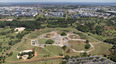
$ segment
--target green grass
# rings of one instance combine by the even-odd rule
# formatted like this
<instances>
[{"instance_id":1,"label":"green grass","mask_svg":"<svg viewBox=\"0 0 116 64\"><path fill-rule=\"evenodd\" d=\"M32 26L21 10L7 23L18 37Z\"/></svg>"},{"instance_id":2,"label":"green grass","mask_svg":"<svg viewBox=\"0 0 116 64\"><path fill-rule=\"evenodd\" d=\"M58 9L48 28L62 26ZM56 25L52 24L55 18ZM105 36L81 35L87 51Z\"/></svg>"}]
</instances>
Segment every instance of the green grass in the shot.
<instances>
[{"instance_id":1,"label":"green grass","mask_svg":"<svg viewBox=\"0 0 116 64\"><path fill-rule=\"evenodd\" d=\"M6 61L18 61L20 59L17 59L17 54L20 52L16 51L12 53L14 54L13 55L7 58Z\"/></svg>"},{"instance_id":2,"label":"green grass","mask_svg":"<svg viewBox=\"0 0 116 64\"><path fill-rule=\"evenodd\" d=\"M78 51L84 50L88 50L90 49L85 49L85 47L86 43L83 41L74 41L72 40L68 42L71 44L71 48L72 48Z\"/></svg>"},{"instance_id":3,"label":"green grass","mask_svg":"<svg viewBox=\"0 0 116 64\"><path fill-rule=\"evenodd\" d=\"M71 34L70 38L74 38L75 39L80 38L78 36L72 35Z\"/></svg>"},{"instance_id":4,"label":"green grass","mask_svg":"<svg viewBox=\"0 0 116 64\"><path fill-rule=\"evenodd\" d=\"M96 34L88 33L86 34L90 34L90 36L98 40L102 41L102 38Z\"/></svg>"},{"instance_id":5,"label":"green grass","mask_svg":"<svg viewBox=\"0 0 116 64\"><path fill-rule=\"evenodd\" d=\"M2 64L60 64L62 60L63 59L51 59L53 60L48 60L40 61L36 61L24 62L12 62L6 63L8 62Z\"/></svg>"},{"instance_id":6,"label":"green grass","mask_svg":"<svg viewBox=\"0 0 116 64\"><path fill-rule=\"evenodd\" d=\"M96 49L89 53L93 55L98 55L109 54L110 53L109 49L111 49L112 45L105 43L98 43L94 42L91 44L93 44L95 48Z\"/></svg>"},{"instance_id":7,"label":"green grass","mask_svg":"<svg viewBox=\"0 0 116 64\"><path fill-rule=\"evenodd\" d=\"M32 33L29 37L31 39L37 38L39 35L49 32L57 30L58 31L68 32L71 31L79 35L81 37L79 38L85 39L91 41L96 41L90 38L82 32L80 31L75 30L77 29L71 28L46 28L44 29L39 29L41 30L34 32L36 33Z\"/></svg>"},{"instance_id":8,"label":"green grass","mask_svg":"<svg viewBox=\"0 0 116 64\"><path fill-rule=\"evenodd\" d=\"M45 41L46 43L47 39L39 39L38 42L42 44L46 44Z\"/></svg>"},{"instance_id":9,"label":"green grass","mask_svg":"<svg viewBox=\"0 0 116 64\"><path fill-rule=\"evenodd\" d=\"M46 55L52 55L43 48L37 47L36 46L35 51L38 53L37 58L40 58Z\"/></svg>"},{"instance_id":10,"label":"green grass","mask_svg":"<svg viewBox=\"0 0 116 64\"><path fill-rule=\"evenodd\" d=\"M1 47L2 51L1 50L0 55L4 54L4 52L5 52L10 48L8 47L12 47L14 45L9 45L9 42L16 43L15 41L19 39L17 38L16 37L17 34L14 32L11 31L13 30L9 27L4 27L6 28L0 28L0 48L2 45L2 49Z\"/></svg>"},{"instance_id":11,"label":"green grass","mask_svg":"<svg viewBox=\"0 0 116 64\"><path fill-rule=\"evenodd\" d=\"M16 50L20 51L30 49L32 49L36 47L31 45L31 41L32 40L28 39L27 40L23 42L23 44Z\"/></svg>"},{"instance_id":12,"label":"green grass","mask_svg":"<svg viewBox=\"0 0 116 64\"><path fill-rule=\"evenodd\" d=\"M6 62L9 61L15 61L17 60L16 56L20 51L28 49L35 49L35 52L36 50L38 54L37 57L34 58L41 58L45 56L46 55L50 55L50 57L55 56L59 56L59 53L63 53L64 55L75 56L81 54L77 52L73 52L73 51L69 53L66 53L66 51L63 51L61 47L57 46L52 46L54 45L48 46L47 46L44 48L42 48L34 46L31 45L31 39L36 38L40 35L42 34L56 30L60 32L60 31L62 32L66 31L65 32L71 31L79 35L81 38L89 40L95 47L95 50L91 51L90 54L95 55L99 55L106 54L108 53L109 55L109 49L113 46L105 43L93 43L96 42L96 41L90 38L82 32L75 30L77 29L69 28L47 28L45 29L41 29L41 30L31 34L31 36L29 36L29 38L25 41L24 42L19 48L14 51L12 52L14 52L12 56L8 58L7 58ZM78 42L72 41L68 42L73 45L72 46L75 50L79 51L81 50L85 50L85 44L83 42L79 42L78 40ZM48 64L53 64L51 63L55 62L55 64L58 64L62 61L60 60L50 60L42 62L38 61L30 62L29 61L28 64L43 64L47 63ZM45 43L47 39L39 39L38 41L43 44L45 44ZM93 34L91 36L95 37L95 38L99 37ZM16 63L12 63L13 62L9 63L4 63L7 64L18 64ZM21 62L21 63L17 63L19 64L27 64L27 63ZM16 46L12 46L15 47L19 44L20 44L19 42ZM6 36L1 36L4 37ZM5 39L8 40L10 39ZM77 43L79 44L74 44Z\"/></svg>"},{"instance_id":13,"label":"green grass","mask_svg":"<svg viewBox=\"0 0 116 64\"><path fill-rule=\"evenodd\" d=\"M51 52L56 55L59 55L59 53L62 53L62 48L58 46L46 46L45 49L49 50Z\"/></svg>"}]
</instances>

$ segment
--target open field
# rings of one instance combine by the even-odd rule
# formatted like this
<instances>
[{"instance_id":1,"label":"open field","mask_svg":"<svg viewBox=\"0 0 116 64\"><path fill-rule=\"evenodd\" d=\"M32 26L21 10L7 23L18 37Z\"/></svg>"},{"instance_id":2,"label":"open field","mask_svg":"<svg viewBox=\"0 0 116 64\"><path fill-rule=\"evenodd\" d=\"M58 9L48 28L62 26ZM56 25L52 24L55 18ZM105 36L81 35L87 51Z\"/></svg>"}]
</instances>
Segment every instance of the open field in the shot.
<instances>
[{"instance_id":1,"label":"open field","mask_svg":"<svg viewBox=\"0 0 116 64\"><path fill-rule=\"evenodd\" d=\"M38 42L42 44L46 44L44 43L48 40L46 39L39 39Z\"/></svg>"},{"instance_id":2,"label":"open field","mask_svg":"<svg viewBox=\"0 0 116 64\"><path fill-rule=\"evenodd\" d=\"M111 48L113 45L112 45L105 43L93 42L92 44L94 45L95 49L96 50L91 51L90 54L95 55L110 54L109 48L110 50Z\"/></svg>"},{"instance_id":3,"label":"open field","mask_svg":"<svg viewBox=\"0 0 116 64\"><path fill-rule=\"evenodd\" d=\"M71 48L72 48L78 51L85 50L86 50L85 47L86 43L83 41L69 41L70 45L71 43Z\"/></svg>"},{"instance_id":4,"label":"open field","mask_svg":"<svg viewBox=\"0 0 116 64\"><path fill-rule=\"evenodd\" d=\"M52 59L50 60L46 60L40 61L36 61L24 62L15 62L3 63L4 64L18 64L16 63L21 64L55 64L53 63L58 64L60 64L62 60L63 59Z\"/></svg>"},{"instance_id":5,"label":"open field","mask_svg":"<svg viewBox=\"0 0 116 64\"><path fill-rule=\"evenodd\" d=\"M48 50L55 55L60 55L58 54L62 53L62 48L58 46L48 46L44 48Z\"/></svg>"},{"instance_id":6,"label":"open field","mask_svg":"<svg viewBox=\"0 0 116 64\"><path fill-rule=\"evenodd\" d=\"M58 46L52 46L54 45L47 46L43 48L34 46L31 45L31 39L37 38L38 36L45 33L50 32L55 30L64 31L69 32L67 31L72 31L76 34L80 36L80 38L88 39L95 48L94 50L90 52L90 54L95 55L100 55L108 53L109 55L109 49L113 46L105 43L98 42L90 38L86 35L81 32L74 29L71 29L67 28L69 29L65 28L67 29L63 28L49 28L45 29L40 29L40 30L33 33L30 34L32 35L28 36L30 37L26 39L22 45L15 50L13 51L13 55L11 57L7 58L6 63L7 64L8 61L19 61L16 57L16 56L20 51L29 49L33 49L37 52L37 56L32 59L40 58L51 57L59 56L60 53L61 55L61 53L65 55L74 56L80 55L81 54L77 52L73 52L74 51L70 50L71 52L67 53L67 51L65 51L69 49L67 46L67 49L66 50L62 50L62 48ZM84 41L69 41L69 43L73 46L70 46L76 50L80 51L81 50L87 50L83 47L85 47L85 45ZM29 64L33 64L31 63L36 64L40 63L38 64L43 64L47 63L50 64L55 62L53 61L57 61L56 62L55 64L58 64L63 60L59 59L58 60L47 60L43 62L44 61L36 61L32 62L34 61L27 63ZM38 41L42 43L43 44L45 44L45 41L48 39L39 39ZM12 62L9 62L9 64L16 64L18 63L13 62L15 63ZM18 64L27 64L24 62L19 62ZM71 37L73 37L72 35ZM77 38L76 36L75 38Z\"/></svg>"},{"instance_id":7,"label":"open field","mask_svg":"<svg viewBox=\"0 0 116 64\"><path fill-rule=\"evenodd\" d=\"M11 46L15 44L15 42L16 44L19 39L17 38L16 37L17 34L13 31L11 30L14 30L9 27L4 27L6 28L0 28L0 48L1 46L0 51L0 55L4 54L5 52L11 48Z\"/></svg>"},{"instance_id":8,"label":"open field","mask_svg":"<svg viewBox=\"0 0 116 64\"><path fill-rule=\"evenodd\" d=\"M39 35L49 32L54 31L63 31L70 32L70 31L74 33L79 35L81 39L85 39L91 41L95 41L96 43L96 40L90 38L82 32L80 31L75 30L77 29L71 28L46 28L44 29L39 29L41 30L34 32L36 33L32 33L29 37L31 39L37 38Z\"/></svg>"}]
</instances>

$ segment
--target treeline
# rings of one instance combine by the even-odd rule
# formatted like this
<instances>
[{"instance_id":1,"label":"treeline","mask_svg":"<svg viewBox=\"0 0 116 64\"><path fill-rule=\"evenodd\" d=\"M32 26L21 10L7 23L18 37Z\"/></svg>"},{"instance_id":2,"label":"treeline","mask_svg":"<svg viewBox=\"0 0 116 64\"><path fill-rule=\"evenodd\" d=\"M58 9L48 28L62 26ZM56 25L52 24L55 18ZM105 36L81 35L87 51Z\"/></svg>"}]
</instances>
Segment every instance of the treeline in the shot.
<instances>
[{"instance_id":1,"label":"treeline","mask_svg":"<svg viewBox=\"0 0 116 64\"><path fill-rule=\"evenodd\" d=\"M16 21L8 22L10 21L3 21L5 22L0 22L0 28L5 28L3 27L10 26L11 28L20 27L24 27L30 30L32 30L36 29L41 28L40 22L32 21L34 22L28 21L22 21L24 22Z\"/></svg>"},{"instance_id":2,"label":"treeline","mask_svg":"<svg viewBox=\"0 0 116 64\"><path fill-rule=\"evenodd\" d=\"M25 21L21 22L19 21L14 21L10 22L8 21L0 22L0 28L5 28L3 27L10 26L11 28L20 27L25 27L27 31L28 30L31 30L43 28L47 27L52 28L60 27L65 28L71 26L72 26L72 25L76 20L77 19L73 19L69 18L71 19L59 18L39 18L35 21ZM45 25L46 26L41 26L41 25Z\"/></svg>"},{"instance_id":3,"label":"treeline","mask_svg":"<svg viewBox=\"0 0 116 64\"><path fill-rule=\"evenodd\" d=\"M100 25L95 26L94 27L95 23L85 23L84 25L78 24L76 28L77 29L83 32L92 32L90 33L101 35L104 30L103 26L98 26Z\"/></svg>"},{"instance_id":4,"label":"treeline","mask_svg":"<svg viewBox=\"0 0 116 64\"><path fill-rule=\"evenodd\" d=\"M106 57L111 60L115 62L116 62L116 45L115 45L111 48L110 52L111 50L111 54L107 56Z\"/></svg>"},{"instance_id":5,"label":"treeline","mask_svg":"<svg viewBox=\"0 0 116 64\"><path fill-rule=\"evenodd\" d=\"M41 22L41 24L48 24L44 27L54 28L59 27L65 28L71 26L72 26L73 23L76 22L77 19L75 18L67 18L69 19L61 18L40 18L42 17L39 18L36 20Z\"/></svg>"},{"instance_id":6,"label":"treeline","mask_svg":"<svg viewBox=\"0 0 116 64\"><path fill-rule=\"evenodd\" d=\"M116 38L112 38L114 39L107 39L103 41L105 42L116 45Z\"/></svg>"}]
</instances>

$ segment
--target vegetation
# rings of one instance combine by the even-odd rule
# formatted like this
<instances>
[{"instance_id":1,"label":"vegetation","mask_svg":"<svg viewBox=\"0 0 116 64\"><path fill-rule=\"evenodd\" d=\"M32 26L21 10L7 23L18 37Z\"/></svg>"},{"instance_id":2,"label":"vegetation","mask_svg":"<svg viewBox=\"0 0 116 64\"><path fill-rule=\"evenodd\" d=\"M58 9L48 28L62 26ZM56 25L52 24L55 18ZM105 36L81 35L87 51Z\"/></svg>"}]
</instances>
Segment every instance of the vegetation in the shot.
<instances>
[{"instance_id":1,"label":"vegetation","mask_svg":"<svg viewBox=\"0 0 116 64\"><path fill-rule=\"evenodd\" d=\"M68 55L67 55L63 58L67 60L71 57Z\"/></svg>"},{"instance_id":2,"label":"vegetation","mask_svg":"<svg viewBox=\"0 0 116 64\"><path fill-rule=\"evenodd\" d=\"M85 46L85 49L89 49L91 46L88 42Z\"/></svg>"},{"instance_id":3,"label":"vegetation","mask_svg":"<svg viewBox=\"0 0 116 64\"><path fill-rule=\"evenodd\" d=\"M62 48L64 51L66 48L65 44Z\"/></svg>"},{"instance_id":4,"label":"vegetation","mask_svg":"<svg viewBox=\"0 0 116 64\"><path fill-rule=\"evenodd\" d=\"M112 38L114 39L107 39L103 41L105 42L116 45L116 38Z\"/></svg>"},{"instance_id":5,"label":"vegetation","mask_svg":"<svg viewBox=\"0 0 116 64\"><path fill-rule=\"evenodd\" d=\"M22 52L17 55L20 56L19 59L22 59L23 54L24 55L28 55L28 58L26 59L30 59L35 55L35 51L31 51L33 52Z\"/></svg>"},{"instance_id":6,"label":"vegetation","mask_svg":"<svg viewBox=\"0 0 116 64\"><path fill-rule=\"evenodd\" d=\"M96 18L91 17L87 17L73 18L66 18L68 19L62 18L50 18L38 17L35 21L31 22L32 21L25 21L21 22L17 20L15 21L10 22L6 21L4 22L0 22L0 28L4 28L0 30L0 55L4 54L7 50L8 50L14 45L19 42L20 42L24 35L25 35L36 29L44 28L48 28L47 29L38 31L40 32L36 32L32 34L31 34L30 38L35 38L39 35L43 33L49 32L53 30L58 30L62 31L61 35L64 36L68 35L64 32L69 31L75 32L74 33L79 35L82 39L86 39L86 42L83 44L79 43L81 42L70 41L69 43L71 43L72 47L76 49L77 50L83 50L88 49L92 46L88 43L95 40L91 39L93 40L89 40L92 38L90 38L84 33L89 34L89 36L93 35L97 35L100 39L102 41L113 44L114 45L116 44L116 38L115 40L116 34L116 26L115 22L116 18L114 17L115 18L106 19L100 18L94 17ZM108 44L102 43L93 43L94 47L95 45L95 50L91 52L90 53L94 55L98 54L99 55L107 53L110 54L109 49L113 46ZM54 47L54 49L51 49L51 45L50 47L45 47L45 49L49 50L49 51L54 53L58 55L62 55L61 50L60 48L60 52L56 52L56 50L59 48ZM26 49L28 49L32 46L29 45L30 39L29 41L25 41L25 43L20 47L16 50ZM25 27L26 29L26 30L20 33L16 34L13 29L16 27ZM109 57L111 60L116 61L115 59L116 53L115 53L116 51L113 52L112 51ZM53 44L54 42L53 40L49 39L45 41L40 40L46 44ZM46 50L41 49L39 49L43 51L37 51L40 53L45 54L44 56L48 55L49 57L50 53L45 51ZM5 61L6 56L0 56L0 62L2 63L6 62ZM64 54L68 54L70 51L70 49L68 49ZM63 46L62 48L65 52L66 47L67 46ZM12 53L8 53L5 55L9 56L13 54ZM86 52L85 54L84 52L82 56L87 56ZM67 55L65 58L69 58ZM44 57L42 56L38 55L40 56L38 57ZM114 49L112 50L115 50L115 48L113 47ZM94 38L97 39L97 37ZM5 27L8 26L10 27ZM51 28L53 29L48 29ZM77 30L74 29L76 28ZM29 47L24 47L27 46ZM31 58L30 56L29 59ZM32 48L34 48L33 46ZM76 52L75 54L77 54ZM14 55L14 52L13 53Z\"/></svg>"},{"instance_id":7,"label":"vegetation","mask_svg":"<svg viewBox=\"0 0 116 64\"><path fill-rule=\"evenodd\" d=\"M89 43L89 39L88 41L87 39L85 43Z\"/></svg>"},{"instance_id":8,"label":"vegetation","mask_svg":"<svg viewBox=\"0 0 116 64\"><path fill-rule=\"evenodd\" d=\"M63 33L62 31L61 36L66 36L67 35L64 31Z\"/></svg>"},{"instance_id":9,"label":"vegetation","mask_svg":"<svg viewBox=\"0 0 116 64\"><path fill-rule=\"evenodd\" d=\"M49 44L53 44L55 42L51 39L49 39L44 43Z\"/></svg>"}]
</instances>

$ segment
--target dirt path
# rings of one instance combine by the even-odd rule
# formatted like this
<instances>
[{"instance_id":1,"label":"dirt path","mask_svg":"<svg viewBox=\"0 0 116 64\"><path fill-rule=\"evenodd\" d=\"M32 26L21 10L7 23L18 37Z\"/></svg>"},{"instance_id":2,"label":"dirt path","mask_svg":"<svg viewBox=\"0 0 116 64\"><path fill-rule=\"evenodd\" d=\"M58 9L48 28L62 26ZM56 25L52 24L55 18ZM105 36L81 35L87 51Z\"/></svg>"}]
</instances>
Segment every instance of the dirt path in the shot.
<instances>
[{"instance_id":1,"label":"dirt path","mask_svg":"<svg viewBox=\"0 0 116 64\"><path fill-rule=\"evenodd\" d=\"M33 59L25 60L13 61L7 61L10 62L23 62L36 61L46 60L57 59L61 59L65 57L63 56L57 56L53 57L46 57Z\"/></svg>"},{"instance_id":2,"label":"dirt path","mask_svg":"<svg viewBox=\"0 0 116 64\"><path fill-rule=\"evenodd\" d=\"M16 43L19 44L14 48L7 51L3 56L5 56L7 52L8 53L9 53L15 50L20 46L21 46L26 39L27 39L30 34L29 34L25 37L24 38L21 43L19 42L21 44Z\"/></svg>"},{"instance_id":3,"label":"dirt path","mask_svg":"<svg viewBox=\"0 0 116 64\"><path fill-rule=\"evenodd\" d=\"M90 42L89 44L91 45L92 49L88 51L83 51L85 50L78 51L72 48L69 48L74 52L82 53L87 52L88 53L94 50L95 48Z\"/></svg>"},{"instance_id":4,"label":"dirt path","mask_svg":"<svg viewBox=\"0 0 116 64\"><path fill-rule=\"evenodd\" d=\"M20 42L16 44L16 47L7 51L2 55L5 56L6 54L11 52L17 49L17 48L20 47L23 43L31 34L28 34L26 37L25 36L21 43ZM33 33L40 30L37 30L31 33ZM20 44L19 44L20 43Z\"/></svg>"}]
</instances>

